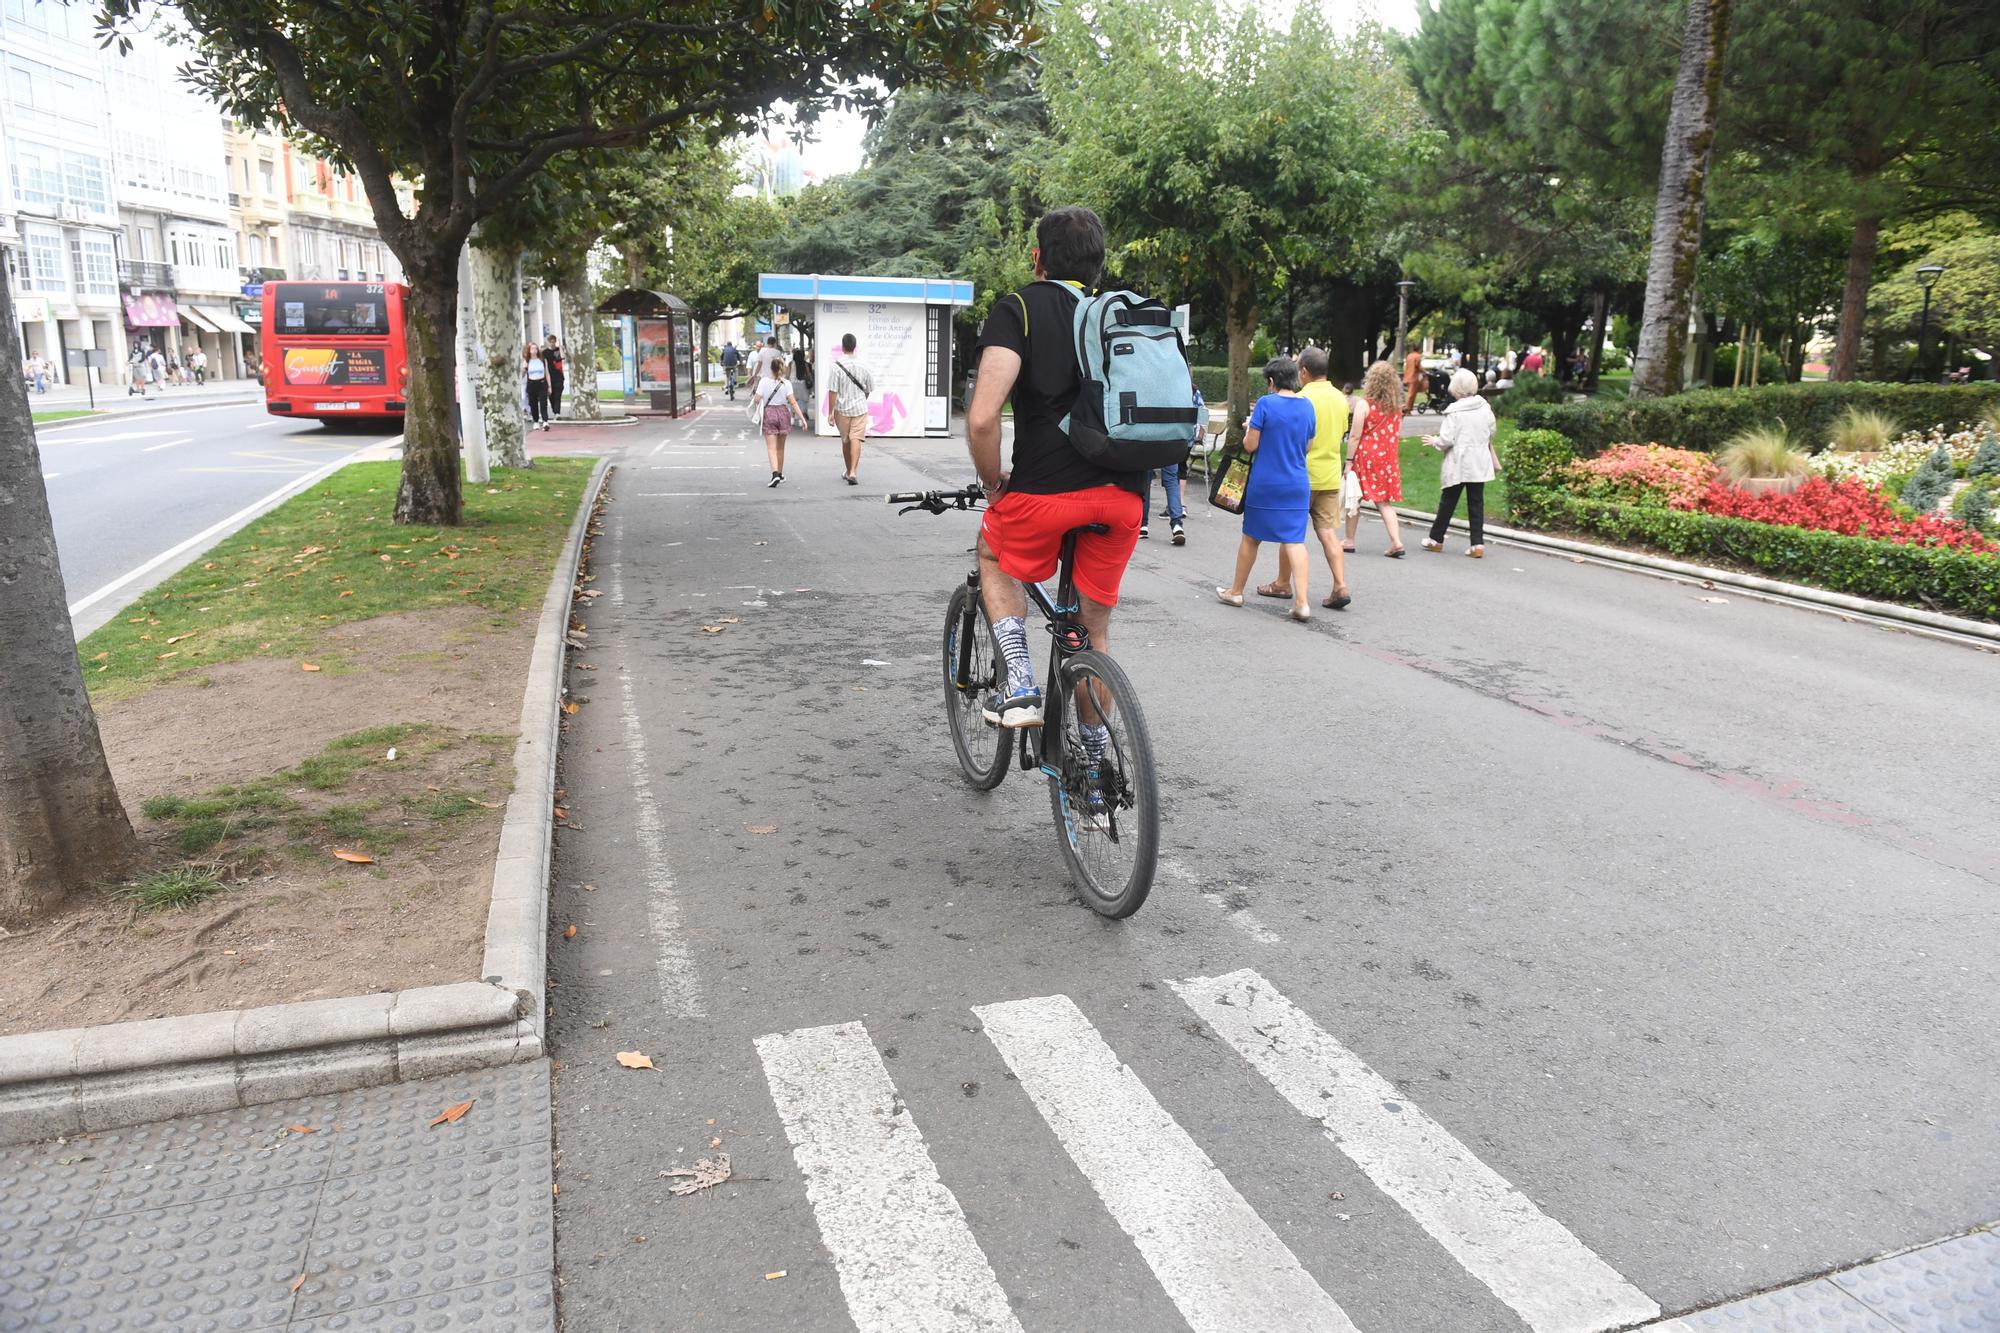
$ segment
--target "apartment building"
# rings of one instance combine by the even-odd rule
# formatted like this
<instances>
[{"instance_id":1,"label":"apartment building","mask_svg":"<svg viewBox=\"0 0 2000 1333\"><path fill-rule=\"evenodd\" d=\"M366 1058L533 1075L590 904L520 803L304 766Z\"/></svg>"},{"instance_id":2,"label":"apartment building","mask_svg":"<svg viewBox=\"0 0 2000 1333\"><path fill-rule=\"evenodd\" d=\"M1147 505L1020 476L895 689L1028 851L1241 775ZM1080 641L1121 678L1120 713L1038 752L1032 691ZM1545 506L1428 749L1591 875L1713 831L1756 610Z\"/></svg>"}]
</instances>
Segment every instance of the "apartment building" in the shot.
<instances>
[{"instance_id":1,"label":"apartment building","mask_svg":"<svg viewBox=\"0 0 2000 1333\"><path fill-rule=\"evenodd\" d=\"M79 384L92 351L102 352L105 365L94 373L103 385L117 384L126 355L126 328L119 273L119 223L111 162L106 151L109 124L99 54L92 35L92 9L24 0L0 0L0 159L0 243L25 353L47 355L62 380Z\"/></svg>"}]
</instances>

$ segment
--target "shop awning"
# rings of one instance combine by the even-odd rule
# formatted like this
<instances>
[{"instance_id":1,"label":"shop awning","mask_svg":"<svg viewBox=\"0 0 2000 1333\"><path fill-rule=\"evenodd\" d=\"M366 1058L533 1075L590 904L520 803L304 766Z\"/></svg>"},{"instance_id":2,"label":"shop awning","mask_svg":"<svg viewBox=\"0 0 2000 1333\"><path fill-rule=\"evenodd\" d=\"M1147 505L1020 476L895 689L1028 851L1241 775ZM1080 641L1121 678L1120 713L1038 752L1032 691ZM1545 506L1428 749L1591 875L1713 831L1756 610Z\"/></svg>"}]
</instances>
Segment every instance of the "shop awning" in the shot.
<instances>
[{"instance_id":1,"label":"shop awning","mask_svg":"<svg viewBox=\"0 0 2000 1333\"><path fill-rule=\"evenodd\" d=\"M197 310L220 332L233 334L256 333L255 329L243 321L233 312L224 307L208 306L191 307Z\"/></svg>"},{"instance_id":2,"label":"shop awning","mask_svg":"<svg viewBox=\"0 0 2000 1333\"><path fill-rule=\"evenodd\" d=\"M123 299L127 325L136 328L171 328L177 323L177 313L175 301L171 298L157 293L147 293L142 295L126 295Z\"/></svg>"},{"instance_id":3,"label":"shop awning","mask_svg":"<svg viewBox=\"0 0 2000 1333\"><path fill-rule=\"evenodd\" d=\"M184 305L179 308L180 318L198 329L214 333L223 332L193 306Z\"/></svg>"}]
</instances>

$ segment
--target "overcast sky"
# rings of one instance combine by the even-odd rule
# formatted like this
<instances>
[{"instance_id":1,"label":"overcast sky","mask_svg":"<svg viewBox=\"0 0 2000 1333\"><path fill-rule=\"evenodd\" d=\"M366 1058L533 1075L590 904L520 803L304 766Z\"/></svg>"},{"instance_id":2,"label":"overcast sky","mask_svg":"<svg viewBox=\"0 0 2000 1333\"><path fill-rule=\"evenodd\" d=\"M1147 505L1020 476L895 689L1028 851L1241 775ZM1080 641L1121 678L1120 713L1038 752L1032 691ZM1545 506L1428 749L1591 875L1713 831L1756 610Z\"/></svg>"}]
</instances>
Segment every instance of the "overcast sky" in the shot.
<instances>
[{"instance_id":1,"label":"overcast sky","mask_svg":"<svg viewBox=\"0 0 2000 1333\"><path fill-rule=\"evenodd\" d=\"M801 152L806 169L816 181L854 171L861 165L865 121L859 116L835 113L823 117L815 127L813 140L802 145ZM1416 30L1420 0L1322 0L1331 14L1354 22L1371 15L1388 27L1407 33ZM1271 7L1271 20L1280 27L1290 22L1291 0L1277 0Z\"/></svg>"}]
</instances>

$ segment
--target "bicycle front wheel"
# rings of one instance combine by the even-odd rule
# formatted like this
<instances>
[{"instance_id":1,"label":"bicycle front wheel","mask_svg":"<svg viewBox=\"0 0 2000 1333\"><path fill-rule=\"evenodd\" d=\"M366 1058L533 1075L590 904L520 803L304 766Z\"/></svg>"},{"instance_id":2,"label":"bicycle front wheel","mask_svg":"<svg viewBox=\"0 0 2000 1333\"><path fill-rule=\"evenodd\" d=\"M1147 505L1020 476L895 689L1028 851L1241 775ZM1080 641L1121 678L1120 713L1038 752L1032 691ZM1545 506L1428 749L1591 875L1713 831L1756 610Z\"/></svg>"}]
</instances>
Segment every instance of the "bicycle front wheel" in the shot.
<instances>
[{"instance_id":1,"label":"bicycle front wheel","mask_svg":"<svg viewBox=\"0 0 2000 1333\"><path fill-rule=\"evenodd\" d=\"M990 624L976 588L961 583L950 600L944 632L942 658L946 712L955 750L966 781L977 790L991 790L1004 778L1010 760L1012 733L985 721L982 710L985 698L997 689L1000 675L999 657Z\"/></svg>"},{"instance_id":2,"label":"bicycle front wheel","mask_svg":"<svg viewBox=\"0 0 2000 1333\"><path fill-rule=\"evenodd\" d=\"M1059 737L1044 736L1045 764L1057 771L1049 778L1052 809L1064 858L1080 895L1093 910L1114 919L1132 915L1144 902L1152 886L1159 838L1158 786L1151 741L1136 691L1116 661L1101 653L1087 650L1067 658L1059 670L1064 712ZM1094 746L1085 731L1103 727Z\"/></svg>"}]
</instances>

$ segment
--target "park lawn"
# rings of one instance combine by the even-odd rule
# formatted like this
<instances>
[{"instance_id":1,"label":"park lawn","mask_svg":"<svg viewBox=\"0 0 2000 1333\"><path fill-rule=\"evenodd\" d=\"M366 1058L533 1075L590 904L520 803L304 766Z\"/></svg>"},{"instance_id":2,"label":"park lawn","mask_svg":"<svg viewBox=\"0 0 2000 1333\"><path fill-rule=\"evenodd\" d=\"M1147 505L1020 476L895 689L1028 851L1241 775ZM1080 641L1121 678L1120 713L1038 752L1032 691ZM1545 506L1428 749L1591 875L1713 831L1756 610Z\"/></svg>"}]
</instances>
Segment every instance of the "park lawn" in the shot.
<instances>
[{"instance_id":1,"label":"park lawn","mask_svg":"<svg viewBox=\"0 0 2000 1333\"><path fill-rule=\"evenodd\" d=\"M543 458L528 470L495 469L490 487L467 486L463 524L457 528L398 526L391 521L401 465L394 461L359 463L343 469L222 542L89 635L79 646L86 680L97 703L127 697L157 683L224 662L248 658L296 656L327 672L344 667L337 653L306 657L331 626L402 612L468 605L491 612L498 626L539 605L595 459Z\"/></svg>"},{"instance_id":2,"label":"park lawn","mask_svg":"<svg viewBox=\"0 0 2000 1333\"><path fill-rule=\"evenodd\" d=\"M85 409L62 409L58 410L36 411L32 413L33 424L43 424L75 418L99 415L103 414L101 410Z\"/></svg>"},{"instance_id":3,"label":"park lawn","mask_svg":"<svg viewBox=\"0 0 2000 1333\"><path fill-rule=\"evenodd\" d=\"M1423 444L1420 435L1405 435L1402 440L1399 454L1404 507L1428 513L1435 513L1440 491L1439 480L1442 458L1439 452ZM1502 522L1506 516L1505 483L1497 478L1486 486L1486 515L1489 522ZM1496 433L1496 445L1504 459L1508 441L1516 430L1515 422L1501 418ZM1463 518L1464 508L1462 503L1459 516Z\"/></svg>"},{"instance_id":4,"label":"park lawn","mask_svg":"<svg viewBox=\"0 0 2000 1333\"><path fill-rule=\"evenodd\" d=\"M1593 396L1598 399L1621 400L1629 397L1632 372L1628 369L1617 371L1605 371L1600 374L1598 386Z\"/></svg>"}]
</instances>

